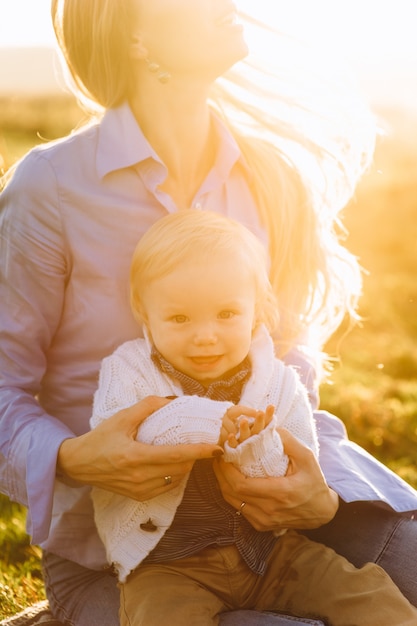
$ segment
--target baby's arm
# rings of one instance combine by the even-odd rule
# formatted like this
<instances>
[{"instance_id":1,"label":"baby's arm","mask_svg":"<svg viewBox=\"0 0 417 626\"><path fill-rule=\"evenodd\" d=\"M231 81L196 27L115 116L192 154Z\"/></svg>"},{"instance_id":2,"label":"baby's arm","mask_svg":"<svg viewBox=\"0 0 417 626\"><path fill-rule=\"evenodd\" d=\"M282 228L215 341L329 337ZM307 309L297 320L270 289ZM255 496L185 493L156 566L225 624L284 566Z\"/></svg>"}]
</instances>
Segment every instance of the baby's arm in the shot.
<instances>
[{"instance_id":1,"label":"baby's arm","mask_svg":"<svg viewBox=\"0 0 417 626\"><path fill-rule=\"evenodd\" d=\"M311 412L306 396L296 388L302 384L294 381L295 374L292 370L280 380L276 413L271 417L271 409L267 409L264 416L253 409L237 408L230 402L223 402L195 396L179 396L147 418L138 430L137 439L142 442L158 445L188 443L225 443L225 460L232 462L249 476L285 475L289 461L283 450L281 439L276 431L276 426L287 428L311 446L315 436L307 426ZM132 344L125 347L103 361L101 370L99 387L95 395L93 415L91 421L92 428L97 426L102 420L150 395L166 396L178 394L178 388L154 369L147 359L136 357ZM227 435L233 434L233 420L243 413L248 418L255 418L254 424L243 420L240 444L235 448L227 443ZM304 429L309 436L303 438L299 433ZM227 420L229 425L225 431ZM287 401L282 401L284 395Z\"/></svg>"},{"instance_id":2,"label":"baby's arm","mask_svg":"<svg viewBox=\"0 0 417 626\"><path fill-rule=\"evenodd\" d=\"M150 395L163 396L178 396L169 403L148 417L139 428L136 438L143 443L158 445L171 445L193 443L223 443L234 427L232 417L228 410L235 407L231 402L217 401L196 396L181 396L181 389L158 371L144 354L143 344L138 340L123 345L110 356L103 360L101 367L98 388L94 397L93 414L90 422L92 429L121 409L129 407ZM248 418L256 416L256 410L240 407L238 414L245 414ZM221 428L223 423L227 425L227 430Z\"/></svg>"},{"instance_id":3,"label":"baby's arm","mask_svg":"<svg viewBox=\"0 0 417 626\"><path fill-rule=\"evenodd\" d=\"M128 408L148 396L180 396L181 391L178 386L160 373L150 360L143 340L136 340L122 345L111 355L103 360L101 365L98 388L94 396L93 413L89 424L93 428L122 409ZM228 408L232 406L232 402L219 402L195 396L182 396L173 400L161 409L150 415L140 427L136 437L141 442L155 445L187 443L217 443L220 433L221 421Z\"/></svg>"},{"instance_id":4,"label":"baby's arm","mask_svg":"<svg viewBox=\"0 0 417 626\"><path fill-rule=\"evenodd\" d=\"M225 460L232 463L241 469L242 473L250 477L281 476L286 474L289 460L284 451L280 435L276 432L276 427L285 428L309 446L317 456L318 452L317 438L311 409L305 389L295 372L279 363L275 370L276 375L275 382L267 398L274 401L275 409L271 417L273 408L269 405L252 425L245 420L241 421L239 439L230 435L225 445Z\"/></svg>"},{"instance_id":5,"label":"baby's arm","mask_svg":"<svg viewBox=\"0 0 417 626\"><path fill-rule=\"evenodd\" d=\"M234 449L244 441L248 440L251 436L259 434L271 421L274 417L274 407L270 404L265 411L257 410L251 420L241 410L236 416L232 424L233 428L229 430L228 435L225 441L227 440L230 447ZM233 410L234 409L229 409L228 414ZM237 406L234 408L238 409L241 407Z\"/></svg>"},{"instance_id":6,"label":"baby's arm","mask_svg":"<svg viewBox=\"0 0 417 626\"><path fill-rule=\"evenodd\" d=\"M217 401L196 396L180 396L148 417L139 428L137 439L142 442L156 445L192 443L218 443L221 439L222 419L229 409L233 406L231 402Z\"/></svg>"},{"instance_id":7,"label":"baby's arm","mask_svg":"<svg viewBox=\"0 0 417 626\"><path fill-rule=\"evenodd\" d=\"M224 447L225 451L224 460L232 463L240 469L245 476L252 477L281 476L286 473L288 465L288 459L284 452L281 438L276 430L277 421L273 406L269 405L264 411L257 411L257 417L251 422L245 417L240 420L238 435L229 435Z\"/></svg>"}]
</instances>

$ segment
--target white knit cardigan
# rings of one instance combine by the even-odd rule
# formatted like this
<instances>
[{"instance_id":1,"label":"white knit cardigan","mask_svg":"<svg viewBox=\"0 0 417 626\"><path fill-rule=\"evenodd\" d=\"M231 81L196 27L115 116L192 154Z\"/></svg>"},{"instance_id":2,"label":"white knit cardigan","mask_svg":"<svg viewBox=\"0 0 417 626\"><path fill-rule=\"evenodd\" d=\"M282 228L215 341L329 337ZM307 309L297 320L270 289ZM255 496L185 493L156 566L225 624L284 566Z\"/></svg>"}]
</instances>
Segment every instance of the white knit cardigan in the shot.
<instances>
[{"instance_id":1,"label":"white knit cardigan","mask_svg":"<svg viewBox=\"0 0 417 626\"><path fill-rule=\"evenodd\" d=\"M120 346L112 355L103 360L90 423L93 428L122 409L131 406L147 396L180 396L148 417L139 428L137 439L142 442L156 445L205 442L214 444L218 442L223 416L232 403L193 396L184 396L180 385L158 369L150 358L151 346L149 338L129 341ZM272 340L265 328L261 327L254 336L249 354L253 371L243 390L239 404L264 410L270 404L275 406L274 420L259 434L253 436L233 449L226 442L224 460L233 463L246 475L252 477L279 476L286 474L289 458L284 454L281 438L275 430L277 426L286 428L318 454L318 444L311 410L306 391L294 370L275 358ZM124 582L131 571L136 568L157 544L172 522L177 508L182 499L188 476L178 486L150 500L141 502L94 487L92 493L97 529L105 546L108 560L114 565L120 581ZM152 533L141 528L150 518L156 528Z\"/></svg>"}]
</instances>

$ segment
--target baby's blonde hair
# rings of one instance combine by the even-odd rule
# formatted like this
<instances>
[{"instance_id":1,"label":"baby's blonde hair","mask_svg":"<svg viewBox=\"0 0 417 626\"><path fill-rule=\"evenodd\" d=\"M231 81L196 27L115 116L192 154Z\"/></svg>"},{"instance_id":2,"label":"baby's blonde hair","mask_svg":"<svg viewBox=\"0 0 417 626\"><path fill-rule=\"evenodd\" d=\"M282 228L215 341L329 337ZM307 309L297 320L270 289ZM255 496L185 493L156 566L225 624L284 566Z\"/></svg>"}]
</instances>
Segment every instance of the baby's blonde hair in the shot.
<instances>
[{"instance_id":1,"label":"baby's blonde hair","mask_svg":"<svg viewBox=\"0 0 417 626\"><path fill-rule=\"evenodd\" d=\"M143 302L143 297L146 286L156 280L168 275L183 264L203 263L209 265L217 255L227 256L243 273L253 280L256 296L255 325L264 324L272 333L278 325L278 305L268 277L268 263L266 251L262 243L256 236L240 223L208 210L201 211L190 209L170 214L156 222L142 237L136 247L132 258L130 274L130 283L131 305L134 316L141 323L146 322L146 312Z\"/></svg>"}]
</instances>

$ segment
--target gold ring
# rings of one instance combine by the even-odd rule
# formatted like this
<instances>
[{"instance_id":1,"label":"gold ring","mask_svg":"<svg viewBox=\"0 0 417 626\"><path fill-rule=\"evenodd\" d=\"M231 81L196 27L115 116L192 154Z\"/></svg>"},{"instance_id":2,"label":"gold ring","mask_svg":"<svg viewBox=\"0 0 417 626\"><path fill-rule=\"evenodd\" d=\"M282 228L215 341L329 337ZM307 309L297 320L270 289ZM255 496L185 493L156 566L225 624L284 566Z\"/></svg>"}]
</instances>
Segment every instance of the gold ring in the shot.
<instances>
[{"instance_id":1,"label":"gold ring","mask_svg":"<svg viewBox=\"0 0 417 626\"><path fill-rule=\"evenodd\" d=\"M166 486L171 484L172 482L172 477L169 475L168 475L164 477L164 481Z\"/></svg>"},{"instance_id":2,"label":"gold ring","mask_svg":"<svg viewBox=\"0 0 417 626\"><path fill-rule=\"evenodd\" d=\"M246 506L246 502L242 502L240 506L240 509L236 511L236 515L239 516L243 515L242 514L242 511L245 506Z\"/></svg>"}]
</instances>

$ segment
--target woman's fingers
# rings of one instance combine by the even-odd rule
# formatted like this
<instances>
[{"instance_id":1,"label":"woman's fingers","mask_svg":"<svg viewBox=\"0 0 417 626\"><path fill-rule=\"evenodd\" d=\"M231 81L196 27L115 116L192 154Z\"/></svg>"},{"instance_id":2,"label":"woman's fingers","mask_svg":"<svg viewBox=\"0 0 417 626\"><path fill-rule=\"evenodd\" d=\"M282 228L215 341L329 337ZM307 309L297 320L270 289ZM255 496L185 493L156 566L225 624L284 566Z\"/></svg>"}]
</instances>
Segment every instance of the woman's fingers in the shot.
<instances>
[{"instance_id":1,"label":"woman's fingers","mask_svg":"<svg viewBox=\"0 0 417 626\"><path fill-rule=\"evenodd\" d=\"M97 428L103 428L106 426L110 429L117 428L124 432L133 439L135 439L140 425L147 417L170 402L172 401L165 398L154 396L148 396L139 402L125 409L121 410L110 418L102 422Z\"/></svg>"},{"instance_id":2,"label":"woman's fingers","mask_svg":"<svg viewBox=\"0 0 417 626\"><path fill-rule=\"evenodd\" d=\"M247 503L244 515L257 530L280 530L284 528L315 528L331 520L338 509L338 496L327 485L317 461L311 450L285 430L280 429L285 451L289 457L290 470L285 477L249 478L242 475L235 467L220 460L214 464L216 475L224 498L235 508L243 501Z\"/></svg>"},{"instance_id":3,"label":"woman's fingers","mask_svg":"<svg viewBox=\"0 0 417 626\"><path fill-rule=\"evenodd\" d=\"M318 462L310 448L293 435L286 429L282 428L276 428L281 438L285 452L294 466L297 464L301 467L313 467L319 469L321 475L321 471L319 468Z\"/></svg>"},{"instance_id":4,"label":"woman's fingers","mask_svg":"<svg viewBox=\"0 0 417 626\"><path fill-rule=\"evenodd\" d=\"M218 446L210 444L183 444L176 446L153 446L136 441L135 437L140 423L153 412L166 404L166 400L152 397L119 412L112 417L104 421L96 428L81 436L65 440L59 449L57 466L58 474L82 484L92 485L140 500L152 498L166 490L171 489L178 485L187 473L191 471L194 462L199 459L210 458L224 452Z\"/></svg>"}]
</instances>

